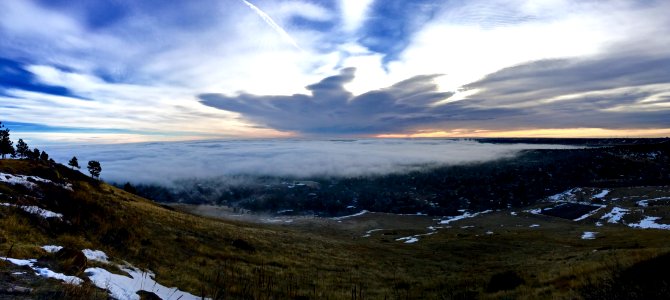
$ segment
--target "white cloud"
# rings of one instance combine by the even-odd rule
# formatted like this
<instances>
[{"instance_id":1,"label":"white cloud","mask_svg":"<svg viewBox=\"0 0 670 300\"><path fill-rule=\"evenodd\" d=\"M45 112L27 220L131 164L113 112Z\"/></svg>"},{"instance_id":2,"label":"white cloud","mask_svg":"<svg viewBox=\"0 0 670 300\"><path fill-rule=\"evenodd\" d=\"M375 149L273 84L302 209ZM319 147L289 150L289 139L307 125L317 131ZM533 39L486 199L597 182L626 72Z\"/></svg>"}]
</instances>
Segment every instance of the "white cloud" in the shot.
<instances>
[{"instance_id":1,"label":"white cloud","mask_svg":"<svg viewBox=\"0 0 670 300\"><path fill-rule=\"evenodd\" d=\"M56 161L65 162L75 155L82 161L99 160L103 167L102 177L107 181L155 182L169 184L176 180L196 178L209 178L241 175L262 176L292 176L305 177L325 175L334 176L354 176L392 173L432 166L472 163L513 156L523 149L570 148L565 146L555 145L495 144L482 144L470 141L432 140L401 140L384 139L376 140L331 141L321 140L257 140L127 144L123 145L80 145L73 149L71 145L50 145L46 150Z\"/></svg>"},{"instance_id":2,"label":"white cloud","mask_svg":"<svg viewBox=\"0 0 670 300\"><path fill-rule=\"evenodd\" d=\"M359 29L365 20L369 9L372 4L373 4L374 0L340 0L340 9L342 13L342 17L344 25L343 27L345 31L354 32Z\"/></svg>"}]
</instances>

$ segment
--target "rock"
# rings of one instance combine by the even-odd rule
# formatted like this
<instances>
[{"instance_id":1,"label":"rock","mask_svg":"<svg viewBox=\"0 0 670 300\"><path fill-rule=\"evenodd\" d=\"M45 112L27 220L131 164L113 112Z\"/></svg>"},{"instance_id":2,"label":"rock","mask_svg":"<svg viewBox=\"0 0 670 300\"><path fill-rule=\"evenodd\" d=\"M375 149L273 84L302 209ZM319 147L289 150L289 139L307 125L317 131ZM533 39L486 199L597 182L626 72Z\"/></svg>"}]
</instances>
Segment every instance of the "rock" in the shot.
<instances>
[{"instance_id":1,"label":"rock","mask_svg":"<svg viewBox=\"0 0 670 300\"><path fill-rule=\"evenodd\" d=\"M159 296L152 292L144 291L145 290L141 290L136 293L140 296L140 299L143 300L162 300Z\"/></svg>"}]
</instances>

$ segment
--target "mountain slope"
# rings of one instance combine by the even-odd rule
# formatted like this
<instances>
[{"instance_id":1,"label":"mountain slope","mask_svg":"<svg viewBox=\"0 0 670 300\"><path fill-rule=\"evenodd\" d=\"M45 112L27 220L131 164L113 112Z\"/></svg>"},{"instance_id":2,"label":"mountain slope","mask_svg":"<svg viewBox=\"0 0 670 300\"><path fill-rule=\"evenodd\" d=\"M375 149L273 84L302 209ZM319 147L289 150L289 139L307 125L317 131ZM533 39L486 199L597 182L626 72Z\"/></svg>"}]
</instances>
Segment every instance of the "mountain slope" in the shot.
<instances>
[{"instance_id":1,"label":"mountain slope","mask_svg":"<svg viewBox=\"0 0 670 300\"><path fill-rule=\"evenodd\" d=\"M24 160L0 160L0 256L22 259L36 259L34 267L44 268L79 278L83 283L77 288L52 279L40 283L23 278L33 272L8 261L0 261L3 284L29 284L35 291L20 297L33 298L46 295L50 298L100 298L110 286L93 287L97 275L142 275L139 269L153 271L157 284L177 288L190 295L222 299L450 299L473 298L577 298L610 293L608 288L592 284L609 278L616 283L618 271L669 252L667 230L643 230L617 224L599 227L595 240L580 239L586 231L594 231L595 222L604 211L580 221L532 213L533 209L557 206L555 202L543 203L540 208L529 207L528 211L503 210L474 214L472 218L435 220L431 217L370 213L335 219L313 218L307 223L286 223L282 225L240 222L196 216L163 206L100 182L60 165L55 166ZM106 263L91 257L77 264L77 254L68 255L44 245L62 246L76 253L83 249L103 251L112 263ZM668 196L670 191L667 186L643 190ZM140 280L141 289L150 290L154 282L148 277ZM619 195L637 193L623 189L610 192L606 199ZM602 191L582 189L587 197L602 196ZM647 205L665 205L663 201ZM585 289L603 293L585 293ZM0 284L0 299L4 288Z\"/></svg>"}]
</instances>

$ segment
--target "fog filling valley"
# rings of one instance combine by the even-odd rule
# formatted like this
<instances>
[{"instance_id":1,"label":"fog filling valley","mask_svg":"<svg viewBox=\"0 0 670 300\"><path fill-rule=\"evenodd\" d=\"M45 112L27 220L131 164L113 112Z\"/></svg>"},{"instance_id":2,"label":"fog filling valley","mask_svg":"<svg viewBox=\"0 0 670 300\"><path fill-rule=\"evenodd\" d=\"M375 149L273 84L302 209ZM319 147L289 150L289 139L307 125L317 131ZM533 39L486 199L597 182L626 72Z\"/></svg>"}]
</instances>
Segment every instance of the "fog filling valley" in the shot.
<instances>
[{"instance_id":1,"label":"fog filling valley","mask_svg":"<svg viewBox=\"0 0 670 300\"><path fill-rule=\"evenodd\" d=\"M73 156L77 156L84 173L86 164L90 159L100 161L102 165L101 178L109 182L141 184L155 184L170 186L180 181L191 180L217 179L223 184L233 184L241 178L265 177L292 178L328 177L348 177L400 173L425 168L481 162L514 156L522 150L531 149L562 149L575 147L558 145L522 144L491 144L468 140L422 139L298 140L240 140L173 142L68 146L64 145L50 145L47 150L56 161L65 163Z\"/></svg>"}]
</instances>

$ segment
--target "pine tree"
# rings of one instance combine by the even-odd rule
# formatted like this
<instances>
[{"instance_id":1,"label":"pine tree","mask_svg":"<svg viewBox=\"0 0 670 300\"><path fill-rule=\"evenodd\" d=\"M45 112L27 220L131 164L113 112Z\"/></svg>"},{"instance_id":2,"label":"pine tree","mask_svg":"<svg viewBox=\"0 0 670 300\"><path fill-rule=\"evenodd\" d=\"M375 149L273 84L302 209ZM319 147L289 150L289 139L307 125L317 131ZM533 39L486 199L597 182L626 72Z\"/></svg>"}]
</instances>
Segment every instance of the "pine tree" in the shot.
<instances>
[{"instance_id":1,"label":"pine tree","mask_svg":"<svg viewBox=\"0 0 670 300\"><path fill-rule=\"evenodd\" d=\"M44 151L42 151L39 157L41 161L48 162L49 160L49 155Z\"/></svg>"},{"instance_id":2,"label":"pine tree","mask_svg":"<svg viewBox=\"0 0 670 300\"><path fill-rule=\"evenodd\" d=\"M68 164L74 171L75 167L76 169L80 169L80 167L78 163L78 160L76 156L73 156L71 160L68 163Z\"/></svg>"},{"instance_id":3,"label":"pine tree","mask_svg":"<svg viewBox=\"0 0 670 300\"><path fill-rule=\"evenodd\" d=\"M19 158L28 158L30 150L28 145L21 139L19 139L16 146L16 152Z\"/></svg>"},{"instance_id":4,"label":"pine tree","mask_svg":"<svg viewBox=\"0 0 670 300\"><path fill-rule=\"evenodd\" d=\"M34 148L33 150L29 152L29 158L33 160L39 160L41 152L40 151L38 148Z\"/></svg>"},{"instance_id":5,"label":"pine tree","mask_svg":"<svg viewBox=\"0 0 670 300\"><path fill-rule=\"evenodd\" d=\"M89 161L88 164L88 170L92 177L97 178L99 178L99 176L101 172L102 169L100 163L97 161Z\"/></svg>"},{"instance_id":6,"label":"pine tree","mask_svg":"<svg viewBox=\"0 0 670 300\"><path fill-rule=\"evenodd\" d=\"M9 129L4 127L4 126L0 121L0 154L2 158L2 159L6 158L6 155L11 155L16 152L15 151L13 145L13 143L10 138L10 131Z\"/></svg>"}]
</instances>

